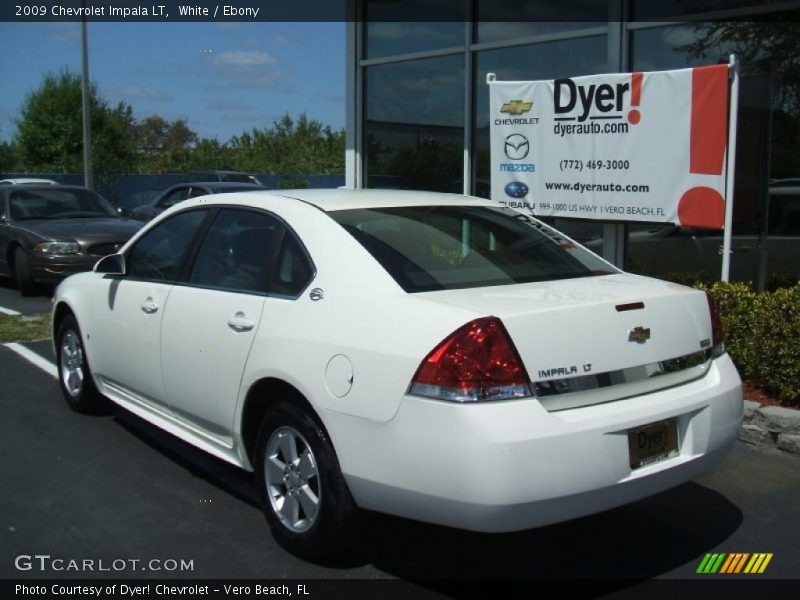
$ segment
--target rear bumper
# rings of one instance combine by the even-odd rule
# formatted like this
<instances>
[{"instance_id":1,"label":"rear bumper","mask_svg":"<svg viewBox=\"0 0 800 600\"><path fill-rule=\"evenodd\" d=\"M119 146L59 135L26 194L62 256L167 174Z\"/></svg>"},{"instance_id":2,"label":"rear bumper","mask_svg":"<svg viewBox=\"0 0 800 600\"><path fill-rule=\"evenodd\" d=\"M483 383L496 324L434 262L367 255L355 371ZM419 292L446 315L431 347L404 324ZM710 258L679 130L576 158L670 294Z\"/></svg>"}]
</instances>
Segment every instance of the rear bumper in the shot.
<instances>
[{"instance_id":1,"label":"rear bumper","mask_svg":"<svg viewBox=\"0 0 800 600\"><path fill-rule=\"evenodd\" d=\"M479 531L495 532L519 530L567 520L625 504L681 484L711 467L737 438L742 418L741 381L727 354L714 360L706 376L690 383L625 400L549 413L534 399L475 405L457 405L407 396L393 421L377 424L336 415L327 423L355 500L361 507L434 523ZM678 419L679 455L633 471L629 465L628 429L670 418Z\"/></svg>"}]
</instances>

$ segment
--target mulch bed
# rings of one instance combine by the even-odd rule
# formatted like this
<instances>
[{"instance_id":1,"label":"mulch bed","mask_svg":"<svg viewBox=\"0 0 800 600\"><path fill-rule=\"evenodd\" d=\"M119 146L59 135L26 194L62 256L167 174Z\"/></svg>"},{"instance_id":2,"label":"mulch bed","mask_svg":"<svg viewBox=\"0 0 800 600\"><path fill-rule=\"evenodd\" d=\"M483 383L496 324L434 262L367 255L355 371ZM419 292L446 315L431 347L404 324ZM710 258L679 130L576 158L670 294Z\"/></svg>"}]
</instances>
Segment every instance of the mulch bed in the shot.
<instances>
[{"instance_id":1,"label":"mulch bed","mask_svg":"<svg viewBox=\"0 0 800 600\"><path fill-rule=\"evenodd\" d=\"M745 399L757 402L763 406L779 406L787 408L799 408L771 395L758 386L752 383L744 381L742 385L744 397Z\"/></svg>"}]
</instances>

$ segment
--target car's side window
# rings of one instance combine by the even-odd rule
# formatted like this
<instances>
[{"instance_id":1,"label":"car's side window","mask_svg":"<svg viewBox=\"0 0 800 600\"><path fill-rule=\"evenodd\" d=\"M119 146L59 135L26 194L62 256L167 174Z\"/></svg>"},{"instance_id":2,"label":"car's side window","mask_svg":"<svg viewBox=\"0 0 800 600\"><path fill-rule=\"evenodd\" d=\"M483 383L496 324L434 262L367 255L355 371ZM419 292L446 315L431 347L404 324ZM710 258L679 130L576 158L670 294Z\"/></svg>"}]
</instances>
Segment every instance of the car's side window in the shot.
<instances>
[{"instance_id":1,"label":"car's side window","mask_svg":"<svg viewBox=\"0 0 800 600\"><path fill-rule=\"evenodd\" d=\"M191 210L174 216L159 224L137 241L126 257L126 273L128 277L152 280L173 281L180 275L180 268L194 238L207 215L207 210Z\"/></svg>"},{"instance_id":2,"label":"car's side window","mask_svg":"<svg viewBox=\"0 0 800 600\"><path fill-rule=\"evenodd\" d=\"M282 226L276 219L265 213L249 210L223 209L219 213L207 233L195 260L188 282L192 284L233 291L258 292L265 291L265 271L272 246Z\"/></svg>"},{"instance_id":3,"label":"car's side window","mask_svg":"<svg viewBox=\"0 0 800 600\"><path fill-rule=\"evenodd\" d=\"M184 200L189 197L190 188L184 187L174 191L158 202L158 208L168 209L179 202Z\"/></svg>"},{"instance_id":4,"label":"car's side window","mask_svg":"<svg viewBox=\"0 0 800 600\"><path fill-rule=\"evenodd\" d=\"M314 270L305 253L293 235L287 231L283 238L270 285L269 291L276 294L292 296L298 296L308 284L313 276Z\"/></svg>"},{"instance_id":5,"label":"car's side window","mask_svg":"<svg viewBox=\"0 0 800 600\"><path fill-rule=\"evenodd\" d=\"M188 198L193 198L206 195L210 193L207 188L197 187L191 187L189 193Z\"/></svg>"}]
</instances>

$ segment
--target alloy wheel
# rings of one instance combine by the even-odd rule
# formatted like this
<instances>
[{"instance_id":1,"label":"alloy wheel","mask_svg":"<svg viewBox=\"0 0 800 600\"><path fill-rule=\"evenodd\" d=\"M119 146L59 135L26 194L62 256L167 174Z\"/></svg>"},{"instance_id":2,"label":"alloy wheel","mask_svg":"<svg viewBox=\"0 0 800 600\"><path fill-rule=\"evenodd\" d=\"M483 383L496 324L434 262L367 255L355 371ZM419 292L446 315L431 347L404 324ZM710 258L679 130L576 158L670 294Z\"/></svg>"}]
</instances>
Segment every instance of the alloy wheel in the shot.
<instances>
[{"instance_id":1,"label":"alloy wheel","mask_svg":"<svg viewBox=\"0 0 800 600\"><path fill-rule=\"evenodd\" d=\"M65 388L71 397L77 397L80 393L82 389L84 377L83 360L83 352L80 339L75 331L67 330L62 338L60 353L60 375Z\"/></svg>"},{"instance_id":2,"label":"alloy wheel","mask_svg":"<svg viewBox=\"0 0 800 600\"><path fill-rule=\"evenodd\" d=\"M319 514L321 494L320 480L317 461L309 444L299 432L292 428L284 426L276 429L268 440L265 458L264 470L267 493L272 509L283 525L291 531L297 533L308 531L313 525Z\"/></svg>"}]
</instances>

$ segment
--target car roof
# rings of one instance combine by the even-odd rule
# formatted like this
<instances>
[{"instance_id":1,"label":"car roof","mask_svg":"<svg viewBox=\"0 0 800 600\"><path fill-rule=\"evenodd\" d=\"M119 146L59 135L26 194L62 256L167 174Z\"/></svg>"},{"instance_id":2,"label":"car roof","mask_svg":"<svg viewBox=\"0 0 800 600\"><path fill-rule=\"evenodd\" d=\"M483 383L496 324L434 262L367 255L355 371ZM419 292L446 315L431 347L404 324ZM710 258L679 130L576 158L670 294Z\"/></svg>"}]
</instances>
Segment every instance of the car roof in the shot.
<instances>
[{"instance_id":1,"label":"car roof","mask_svg":"<svg viewBox=\"0 0 800 600\"><path fill-rule=\"evenodd\" d=\"M40 190L49 191L49 192L61 190L81 190L96 193L98 192L85 187L77 185L47 184L25 184L27 185L13 186L4 186L0 187L0 191L5 190L12 192L26 192Z\"/></svg>"},{"instance_id":2,"label":"car roof","mask_svg":"<svg viewBox=\"0 0 800 600\"><path fill-rule=\"evenodd\" d=\"M11 178L0 180L0 183L6 184L19 185L58 185L57 182L50 179L42 178Z\"/></svg>"},{"instance_id":3,"label":"car roof","mask_svg":"<svg viewBox=\"0 0 800 600\"><path fill-rule=\"evenodd\" d=\"M797 196L800 192L800 183L793 186L778 186L769 188L769 194L771 198L786 196Z\"/></svg>"},{"instance_id":4,"label":"car roof","mask_svg":"<svg viewBox=\"0 0 800 600\"><path fill-rule=\"evenodd\" d=\"M795 187L800 186L800 178L786 178L784 179L773 179L769 181L769 188L791 187Z\"/></svg>"},{"instance_id":5,"label":"car roof","mask_svg":"<svg viewBox=\"0 0 800 600\"><path fill-rule=\"evenodd\" d=\"M189 172L189 175L208 173L219 174L240 174L249 175L251 174L246 172L233 170L215 169L204 169L202 170L197 170Z\"/></svg>"},{"instance_id":6,"label":"car roof","mask_svg":"<svg viewBox=\"0 0 800 600\"><path fill-rule=\"evenodd\" d=\"M248 189L251 187L255 190L261 189L264 190L268 188L260 185L245 182L215 181L208 182L202 181L197 181L195 182L189 182L179 185L182 186L191 186L202 187L210 189L222 189L235 188L240 189L244 187Z\"/></svg>"},{"instance_id":7,"label":"car roof","mask_svg":"<svg viewBox=\"0 0 800 600\"><path fill-rule=\"evenodd\" d=\"M443 205L462 206L466 204L478 206L498 206L498 203L489 200L456 194L422 191L400 190L366 189L359 190L338 188L336 189L309 189L251 192L247 193L246 202L257 206L259 197L263 195L284 197L301 201L327 212L337 210L421 206L439 206Z\"/></svg>"}]
</instances>

